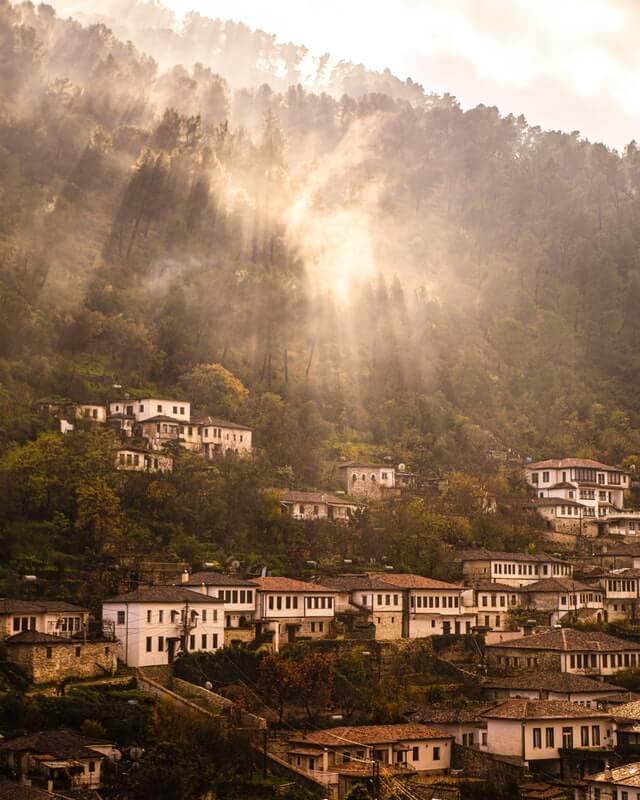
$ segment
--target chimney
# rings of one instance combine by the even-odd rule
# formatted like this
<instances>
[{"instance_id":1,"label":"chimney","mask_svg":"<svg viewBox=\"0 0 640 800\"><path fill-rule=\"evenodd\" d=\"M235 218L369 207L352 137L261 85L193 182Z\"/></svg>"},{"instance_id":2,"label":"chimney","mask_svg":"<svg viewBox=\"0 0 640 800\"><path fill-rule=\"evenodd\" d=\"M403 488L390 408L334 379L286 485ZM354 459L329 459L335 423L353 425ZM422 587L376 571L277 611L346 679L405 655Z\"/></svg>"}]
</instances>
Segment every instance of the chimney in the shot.
<instances>
[{"instance_id":1,"label":"chimney","mask_svg":"<svg viewBox=\"0 0 640 800\"><path fill-rule=\"evenodd\" d=\"M188 583L190 578L190 574L188 569L186 569L182 572L181 577L181 583L183 584Z\"/></svg>"}]
</instances>

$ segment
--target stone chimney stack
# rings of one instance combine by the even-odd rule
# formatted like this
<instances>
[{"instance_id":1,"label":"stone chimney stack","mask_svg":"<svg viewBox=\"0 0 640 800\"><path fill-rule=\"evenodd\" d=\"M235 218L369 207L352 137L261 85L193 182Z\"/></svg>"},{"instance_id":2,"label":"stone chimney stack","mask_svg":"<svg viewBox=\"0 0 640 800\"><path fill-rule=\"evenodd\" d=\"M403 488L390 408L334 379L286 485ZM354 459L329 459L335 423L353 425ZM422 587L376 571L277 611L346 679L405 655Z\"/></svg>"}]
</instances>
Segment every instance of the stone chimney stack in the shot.
<instances>
[{"instance_id":1,"label":"stone chimney stack","mask_svg":"<svg viewBox=\"0 0 640 800\"><path fill-rule=\"evenodd\" d=\"M186 569L182 572L181 577L181 583L184 584L188 583L190 578L190 573L188 569Z\"/></svg>"}]
</instances>

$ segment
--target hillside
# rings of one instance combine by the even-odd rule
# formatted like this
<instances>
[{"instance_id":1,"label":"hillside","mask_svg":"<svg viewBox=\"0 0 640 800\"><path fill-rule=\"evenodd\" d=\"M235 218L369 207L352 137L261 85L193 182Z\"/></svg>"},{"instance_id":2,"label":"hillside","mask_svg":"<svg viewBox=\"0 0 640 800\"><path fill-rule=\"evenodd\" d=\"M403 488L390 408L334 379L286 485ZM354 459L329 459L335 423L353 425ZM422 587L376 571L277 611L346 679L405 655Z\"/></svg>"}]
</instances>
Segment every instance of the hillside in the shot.
<instances>
[{"instance_id":1,"label":"hillside","mask_svg":"<svg viewBox=\"0 0 640 800\"><path fill-rule=\"evenodd\" d=\"M0 2L0 452L3 459L3 535L21 566L41 557L52 530L62 543L97 529L79 514L78 481L104 480L102 500L117 517L111 527L150 550L183 537L180 555L226 555L239 551L248 558L268 549L273 510L259 504L257 488L274 485L336 487L335 463L341 458L388 456L425 472L462 471L473 480L499 480L489 451L509 448L522 456L583 455L631 465L640 455L638 371L640 365L639 266L640 152L632 142L622 155L572 134L546 132L488 106L463 111L453 97L430 95L414 84L345 64L310 89L297 84L304 53L265 34L193 16L181 33L161 13L155 28L143 18L134 35L148 52L120 39L103 23L86 25L57 16L51 7ZM261 461L239 475L211 474L205 504L194 485L159 487L152 498L109 483L105 442L85 442L83 475L56 480L58 495L32 479L37 465L45 484L54 463L66 471L71 445L35 438L49 426L32 409L39 396L107 399L116 383L132 394L180 392L211 413L230 413L255 428ZM200 365L221 364L222 382L207 382ZM483 537L480 526L451 536L450 544ZM508 535L499 530L490 534L508 545ZM292 551L283 533L281 552Z\"/></svg>"}]
</instances>

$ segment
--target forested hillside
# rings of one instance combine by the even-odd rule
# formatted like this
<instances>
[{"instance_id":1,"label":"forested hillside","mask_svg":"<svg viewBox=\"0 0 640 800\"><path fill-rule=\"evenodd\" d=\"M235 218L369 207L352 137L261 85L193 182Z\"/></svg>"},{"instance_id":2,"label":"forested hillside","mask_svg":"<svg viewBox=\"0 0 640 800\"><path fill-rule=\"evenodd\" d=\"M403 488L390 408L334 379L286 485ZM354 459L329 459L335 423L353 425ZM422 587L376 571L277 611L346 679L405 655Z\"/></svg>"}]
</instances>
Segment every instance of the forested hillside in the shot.
<instances>
[{"instance_id":1,"label":"forested hillside","mask_svg":"<svg viewBox=\"0 0 640 800\"><path fill-rule=\"evenodd\" d=\"M180 32L158 7L128 5L143 16L135 37L148 52L118 38L107 26L59 18L50 6L0 2L0 443L4 539L18 564L53 541L92 540L95 553L110 552L106 538L117 534L150 550L181 540L181 555L263 554L268 544L292 552L277 512L256 489L266 486L336 487L335 463L342 457L392 457L424 472L456 470L486 481L495 470L489 451L510 448L523 456L582 455L631 464L640 452L638 374L640 363L640 152L633 141L621 155L574 133L544 132L518 117L483 106L464 112L453 97L427 94L416 84L343 63L324 76L321 58L309 85L300 85L305 49L280 44L266 34L192 15ZM140 489L115 484L108 474L108 444L88 432L82 444L60 443L33 408L44 395L106 400L116 383L132 394L180 392L211 413L230 415L255 428L258 462L208 474ZM483 535L464 521L449 543L477 541Z\"/></svg>"}]
</instances>

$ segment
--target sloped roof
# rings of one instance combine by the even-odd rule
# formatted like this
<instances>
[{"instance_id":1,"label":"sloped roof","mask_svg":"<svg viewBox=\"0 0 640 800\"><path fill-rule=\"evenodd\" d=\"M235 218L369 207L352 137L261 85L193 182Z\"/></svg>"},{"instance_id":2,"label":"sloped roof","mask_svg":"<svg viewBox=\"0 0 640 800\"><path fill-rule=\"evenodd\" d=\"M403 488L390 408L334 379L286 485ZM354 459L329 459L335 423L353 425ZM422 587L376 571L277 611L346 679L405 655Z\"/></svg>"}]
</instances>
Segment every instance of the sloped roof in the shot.
<instances>
[{"instance_id":1,"label":"sloped roof","mask_svg":"<svg viewBox=\"0 0 640 800\"><path fill-rule=\"evenodd\" d=\"M103 755L97 751L90 748L94 746L107 746L112 744L106 740L81 736L71 731L57 730L50 730L9 739L0 743L0 750L17 752L28 751L43 755L47 755L59 759L96 758Z\"/></svg>"},{"instance_id":2,"label":"sloped roof","mask_svg":"<svg viewBox=\"0 0 640 800\"><path fill-rule=\"evenodd\" d=\"M182 576L178 575L169 582L173 585L180 585L184 587L205 585L206 586L234 587L243 586L249 586L253 588L254 584L250 580L239 577L241 576L230 575L210 570L202 570L190 574L188 582L182 582Z\"/></svg>"},{"instance_id":3,"label":"sloped roof","mask_svg":"<svg viewBox=\"0 0 640 800\"><path fill-rule=\"evenodd\" d=\"M622 639L600 632L580 631L570 628L562 628L503 642L486 645L487 649L501 648L543 651L578 652L619 652L640 650L640 643Z\"/></svg>"},{"instance_id":4,"label":"sloped roof","mask_svg":"<svg viewBox=\"0 0 640 800\"><path fill-rule=\"evenodd\" d=\"M10 636L5 639L5 644L49 644L56 645L69 644L74 641L70 638L40 632L33 630L28 630Z\"/></svg>"},{"instance_id":5,"label":"sloped roof","mask_svg":"<svg viewBox=\"0 0 640 800\"><path fill-rule=\"evenodd\" d=\"M472 588L478 591L496 591L514 593L520 593L526 591L526 589L522 587L514 587L498 582L494 582L489 579L485 578L484 579L470 580L468 588Z\"/></svg>"},{"instance_id":6,"label":"sloped roof","mask_svg":"<svg viewBox=\"0 0 640 800\"><path fill-rule=\"evenodd\" d=\"M211 597L180 586L157 585L159 586L144 587L131 592L111 597L105 600L104 604L117 603L183 603L187 602L196 603L223 603L217 598Z\"/></svg>"},{"instance_id":7,"label":"sloped roof","mask_svg":"<svg viewBox=\"0 0 640 800\"><path fill-rule=\"evenodd\" d=\"M605 772L601 772L585 776L585 781L601 782L609 784L614 784L632 787L636 788L640 788L640 762L635 762L618 767L613 767Z\"/></svg>"},{"instance_id":8,"label":"sloped roof","mask_svg":"<svg viewBox=\"0 0 640 800\"><path fill-rule=\"evenodd\" d=\"M586 507L585 505L574 500L560 497L536 497L531 500L533 505L541 507L555 507L564 505L570 507Z\"/></svg>"},{"instance_id":9,"label":"sloped roof","mask_svg":"<svg viewBox=\"0 0 640 800\"><path fill-rule=\"evenodd\" d=\"M405 574L401 573L370 573L373 577L391 586L409 589L459 590L464 588L462 586L439 580L409 573Z\"/></svg>"},{"instance_id":10,"label":"sloped roof","mask_svg":"<svg viewBox=\"0 0 640 800\"><path fill-rule=\"evenodd\" d=\"M604 693L620 692L620 686L600 681L584 676L561 672L550 672L538 671L536 672L524 672L514 676L491 678L483 683L484 687L493 689L538 690L553 691L567 693L591 693L600 692Z\"/></svg>"},{"instance_id":11,"label":"sloped roof","mask_svg":"<svg viewBox=\"0 0 640 800\"><path fill-rule=\"evenodd\" d=\"M315 593L319 592L328 593L335 593L335 590L324 585L302 581L285 577L271 577L252 578L251 583L257 586L263 591L267 591L280 592L284 591L293 592L308 592Z\"/></svg>"},{"instance_id":12,"label":"sloped roof","mask_svg":"<svg viewBox=\"0 0 640 800\"><path fill-rule=\"evenodd\" d=\"M494 551L482 548L477 548L460 551L457 560L460 561L483 560L494 560L524 562L550 562L565 563L559 558L543 553L531 554L527 553L500 551Z\"/></svg>"},{"instance_id":13,"label":"sloped roof","mask_svg":"<svg viewBox=\"0 0 640 800\"><path fill-rule=\"evenodd\" d=\"M87 609L69 603L65 601L44 599L34 599L2 598L0 601L0 615L15 614L63 613L78 613L87 612Z\"/></svg>"},{"instance_id":14,"label":"sloped roof","mask_svg":"<svg viewBox=\"0 0 640 800\"><path fill-rule=\"evenodd\" d=\"M322 584L329 587L337 591L348 592L360 590L378 590L387 591L392 587L389 583L381 580L372 574L366 573L361 574L350 574L327 577L322 577ZM402 588L398 586L394 588Z\"/></svg>"},{"instance_id":15,"label":"sloped roof","mask_svg":"<svg viewBox=\"0 0 640 800\"><path fill-rule=\"evenodd\" d=\"M610 713L588 708L580 704L561 700L539 700L517 699L513 698L501 702L482 714L482 717L492 719L510 719L521 720L526 719L579 718L592 717L596 718L611 717Z\"/></svg>"},{"instance_id":16,"label":"sloped roof","mask_svg":"<svg viewBox=\"0 0 640 800\"><path fill-rule=\"evenodd\" d=\"M338 464L338 468L342 469L352 467L361 468L384 469L394 470L396 469L394 465L376 463L355 461L350 461L348 462L343 462Z\"/></svg>"},{"instance_id":17,"label":"sloped roof","mask_svg":"<svg viewBox=\"0 0 640 800\"><path fill-rule=\"evenodd\" d=\"M204 415L192 415L191 420L191 424L203 426L211 426L241 430L246 431L251 431L254 429L248 426L212 416Z\"/></svg>"},{"instance_id":18,"label":"sloped roof","mask_svg":"<svg viewBox=\"0 0 640 800\"><path fill-rule=\"evenodd\" d=\"M636 720L640 720L640 701L633 701L620 706L615 709L615 716L617 717Z\"/></svg>"},{"instance_id":19,"label":"sloped roof","mask_svg":"<svg viewBox=\"0 0 640 800\"><path fill-rule=\"evenodd\" d=\"M42 789L0 777L0 797L3 800L58 800L56 799L64 800L62 795L50 793Z\"/></svg>"},{"instance_id":20,"label":"sloped roof","mask_svg":"<svg viewBox=\"0 0 640 800\"><path fill-rule=\"evenodd\" d=\"M286 503L325 503L335 505L363 506L364 504L355 500L350 499L345 496L339 496L324 492L319 491L275 490L280 492L280 501Z\"/></svg>"},{"instance_id":21,"label":"sloped roof","mask_svg":"<svg viewBox=\"0 0 640 800\"><path fill-rule=\"evenodd\" d=\"M496 700L491 702L475 703L469 706L462 708L442 708L433 706L426 704L413 704L405 711L405 715L414 722L438 725L475 722L484 713L490 710L496 705Z\"/></svg>"},{"instance_id":22,"label":"sloped roof","mask_svg":"<svg viewBox=\"0 0 640 800\"><path fill-rule=\"evenodd\" d=\"M579 581L566 577L553 577L542 579L526 586L526 592L580 592L591 591L602 592L601 587L593 587Z\"/></svg>"},{"instance_id":23,"label":"sloped roof","mask_svg":"<svg viewBox=\"0 0 640 800\"><path fill-rule=\"evenodd\" d=\"M366 745L400 742L406 740L439 739L449 739L453 738L451 734L432 727L416 723L355 726L343 726L292 737L289 741L327 746L344 746L349 744Z\"/></svg>"},{"instance_id":24,"label":"sloped roof","mask_svg":"<svg viewBox=\"0 0 640 800\"><path fill-rule=\"evenodd\" d=\"M531 463L525 465L525 469L558 469L574 467L616 471L622 472L623 470L591 459L571 458L566 458L562 459L550 459Z\"/></svg>"}]
</instances>

